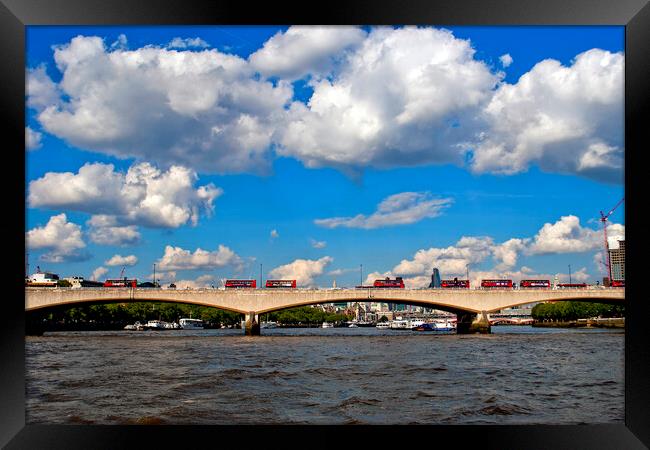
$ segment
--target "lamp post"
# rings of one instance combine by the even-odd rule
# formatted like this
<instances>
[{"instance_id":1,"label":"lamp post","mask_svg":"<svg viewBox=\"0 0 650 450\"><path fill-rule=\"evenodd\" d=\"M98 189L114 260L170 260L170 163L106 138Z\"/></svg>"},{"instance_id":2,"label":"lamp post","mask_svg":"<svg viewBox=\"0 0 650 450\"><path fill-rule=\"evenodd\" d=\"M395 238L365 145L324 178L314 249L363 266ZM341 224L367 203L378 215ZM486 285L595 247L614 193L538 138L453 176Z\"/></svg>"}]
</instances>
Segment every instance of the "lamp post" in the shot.
<instances>
[{"instance_id":1,"label":"lamp post","mask_svg":"<svg viewBox=\"0 0 650 450\"><path fill-rule=\"evenodd\" d=\"M572 284L571 271L571 266L569 263L568 267L569 271L569 284Z\"/></svg>"},{"instance_id":2,"label":"lamp post","mask_svg":"<svg viewBox=\"0 0 650 450\"><path fill-rule=\"evenodd\" d=\"M363 284L363 279L362 275L363 273L362 268L362 264L360 264L360 286L364 285Z\"/></svg>"},{"instance_id":3,"label":"lamp post","mask_svg":"<svg viewBox=\"0 0 650 450\"><path fill-rule=\"evenodd\" d=\"M468 282L469 280L469 264L466 265L467 277Z\"/></svg>"},{"instance_id":4,"label":"lamp post","mask_svg":"<svg viewBox=\"0 0 650 450\"><path fill-rule=\"evenodd\" d=\"M259 287L261 290L262 286L263 279L262 275L263 271L262 273L262 265L260 262L260 285Z\"/></svg>"},{"instance_id":5,"label":"lamp post","mask_svg":"<svg viewBox=\"0 0 650 450\"><path fill-rule=\"evenodd\" d=\"M154 262L153 267L153 284L155 288L156 286L156 277L155 273L156 265Z\"/></svg>"}]
</instances>

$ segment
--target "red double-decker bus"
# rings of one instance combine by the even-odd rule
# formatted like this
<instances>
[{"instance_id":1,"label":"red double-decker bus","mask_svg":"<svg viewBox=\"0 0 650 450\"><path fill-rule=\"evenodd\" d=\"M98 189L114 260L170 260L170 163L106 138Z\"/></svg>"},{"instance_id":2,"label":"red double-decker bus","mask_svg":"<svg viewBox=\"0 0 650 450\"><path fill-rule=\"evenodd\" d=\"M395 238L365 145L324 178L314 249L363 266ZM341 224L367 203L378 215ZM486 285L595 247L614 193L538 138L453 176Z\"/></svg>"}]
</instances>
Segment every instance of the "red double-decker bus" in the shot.
<instances>
[{"instance_id":1,"label":"red double-decker bus","mask_svg":"<svg viewBox=\"0 0 650 450\"><path fill-rule=\"evenodd\" d=\"M256 288L256 280L252 279L254 280L226 280L225 284L225 288Z\"/></svg>"},{"instance_id":2,"label":"red double-decker bus","mask_svg":"<svg viewBox=\"0 0 650 450\"><path fill-rule=\"evenodd\" d=\"M519 284L520 288L549 288L551 287L550 280L521 280Z\"/></svg>"},{"instance_id":3,"label":"red double-decker bus","mask_svg":"<svg viewBox=\"0 0 650 450\"><path fill-rule=\"evenodd\" d=\"M556 285L559 288L586 288L588 284L584 283L561 283Z\"/></svg>"},{"instance_id":4,"label":"red double-decker bus","mask_svg":"<svg viewBox=\"0 0 650 450\"><path fill-rule=\"evenodd\" d=\"M397 276L395 280L391 280L388 276L384 279L379 279L374 281L373 287L378 288L399 288L403 289L405 286L402 277L398 277Z\"/></svg>"},{"instance_id":5,"label":"red double-decker bus","mask_svg":"<svg viewBox=\"0 0 650 450\"><path fill-rule=\"evenodd\" d=\"M296 288L296 280L267 280L266 283L266 288Z\"/></svg>"},{"instance_id":6,"label":"red double-decker bus","mask_svg":"<svg viewBox=\"0 0 650 450\"><path fill-rule=\"evenodd\" d=\"M481 283L481 288L512 288L513 286L512 280L508 279L498 279L494 280L482 280Z\"/></svg>"},{"instance_id":7,"label":"red double-decker bus","mask_svg":"<svg viewBox=\"0 0 650 450\"><path fill-rule=\"evenodd\" d=\"M103 287L124 287L137 288L137 279L130 279L124 278L122 279L108 279L104 282Z\"/></svg>"},{"instance_id":8,"label":"red double-decker bus","mask_svg":"<svg viewBox=\"0 0 650 450\"><path fill-rule=\"evenodd\" d=\"M441 280L441 288L460 288L469 289L470 285L470 281L468 280L459 280L456 278L452 279L454 280Z\"/></svg>"},{"instance_id":9,"label":"red double-decker bus","mask_svg":"<svg viewBox=\"0 0 650 450\"><path fill-rule=\"evenodd\" d=\"M610 286L613 287L625 287L625 281L623 280L612 280Z\"/></svg>"}]
</instances>

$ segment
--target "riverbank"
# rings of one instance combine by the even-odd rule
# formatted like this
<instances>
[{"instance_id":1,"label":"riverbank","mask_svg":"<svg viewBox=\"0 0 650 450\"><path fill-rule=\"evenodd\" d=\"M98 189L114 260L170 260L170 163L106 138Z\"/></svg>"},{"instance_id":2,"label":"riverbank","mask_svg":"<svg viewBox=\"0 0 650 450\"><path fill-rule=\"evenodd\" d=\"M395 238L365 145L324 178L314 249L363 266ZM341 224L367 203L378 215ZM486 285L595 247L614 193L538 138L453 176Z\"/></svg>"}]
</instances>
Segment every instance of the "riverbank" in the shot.
<instances>
[{"instance_id":1,"label":"riverbank","mask_svg":"<svg viewBox=\"0 0 650 450\"><path fill-rule=\"evenodd\" d=\"M569 321L536 321L531 325L534 327L568 328L578 328L582 327L587 328L593 327L602 328L625 328L625 318L594 318L590 319L580 319Z\"/></svg>"}]
</instances>

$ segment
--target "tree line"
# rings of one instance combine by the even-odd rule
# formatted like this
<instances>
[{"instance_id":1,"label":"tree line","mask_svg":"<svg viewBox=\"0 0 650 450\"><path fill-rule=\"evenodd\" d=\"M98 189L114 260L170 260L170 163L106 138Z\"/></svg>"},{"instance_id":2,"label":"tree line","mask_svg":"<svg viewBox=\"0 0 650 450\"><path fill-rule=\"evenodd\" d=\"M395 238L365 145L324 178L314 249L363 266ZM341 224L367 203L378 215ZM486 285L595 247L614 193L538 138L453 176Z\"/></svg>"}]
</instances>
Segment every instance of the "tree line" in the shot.
<instances>
[{"instance_id":1,"label":"tree line","mask_svg":"<svg viewBox=\"0 0 650 450\"><path fill-rule=\"evenodd\" d=\"M150 320L162 320L168 322L177 322L181 318L193 318L203 320L207 328L234 327L239 327L244 316L239 313L210 307L180 303L156 302L134 302L130 303L116 303L81 305L73 307L60 307L28 313L28 322L44 327L48 330L103 329L121 329L127 324L132 324L138 321L143 324ZM261 315L260 320L275 321L283 325L290 325L307 326L319 324L323 322L337 322L349 320L351 317L341 314L325 312L320 308L306 306Z\"/></svg>"},{"instance_id":2,"label":"tree line","mask_svg":"<svg viewBox=\"0 0 650 450\"><path fill-rule=\"evenodd\" d=\"M624 317L624 305L614 305L598 303L569 301L563 301L552 303L541 303L534 306L531 311L532 318L538 321L568 321L586 318L601 317Z\"/></svg>"},{"instance_id":3,"label":"tree line","mask_svg":"<svg viewBox=\"0 0 650 450\"><path fill-rule=\"evenodd\" d=\"M333 323L351 320L353 318L349 315L324 311L321 308L305 306L306 307L298 307L270 313L263 315L263 320L268 321L274 321L284 325L304 325L308 326L315 325L319 325L325 322L329 322Z\"/></svg>"}]
</instances>

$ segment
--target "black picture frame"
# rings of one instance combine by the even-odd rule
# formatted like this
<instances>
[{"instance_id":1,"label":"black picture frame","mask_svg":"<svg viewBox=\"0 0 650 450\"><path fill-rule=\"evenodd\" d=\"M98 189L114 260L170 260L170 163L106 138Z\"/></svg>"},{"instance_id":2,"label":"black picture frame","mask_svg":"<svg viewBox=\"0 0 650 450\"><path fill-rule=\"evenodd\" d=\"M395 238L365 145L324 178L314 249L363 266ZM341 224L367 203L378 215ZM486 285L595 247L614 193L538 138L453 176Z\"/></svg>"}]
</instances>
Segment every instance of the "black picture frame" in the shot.
<instances>
[{"instance_id":1,"label":"black picture frame","mask_svg":"<svg viewBox=\"0 0 650 450\"><path fill-rule=\"evenodd\" d=\"M175 1L33 0L0 0L0 56L3 63L0 73L0 117L8 132L4 136L5 174L2 179L5 195L6 220L0 221L2 235L12 246L5 274L11 280L5 290L3 323L0 327L0 444L6 448L76 448L109 449L168 444L176 439L191 438L193 447L201 442L212 447L233 440L232 445L265 445L269 440L275 443L306 446L321 442L327 445L363 440L364 447L388 443L388 439L395 438L399 444L473 446L480 448L511 448L632 449L650 447L650 394L648 305L642 295L642 257L647 254L643 234L644 182L643 152L649 150L646 137L650 67L650 4L644 0L609 1L605 0L511 0L438 2L423 0L392 2L332 0L326 3L298 4L265 2L258 5L233 0L209 2L193 0ZM25 116L25 26L30 25L87 25L278 24L370 24L494 25L625 25L626 205L627 299L627 322L625 336L625 425L527 426L370 426L350 427L306 426L141 426L25 425L25 388L24 305L17 299L24 298L23 274L25 221L25 162L23 157Z\"/></svg>"}]
</instances>

